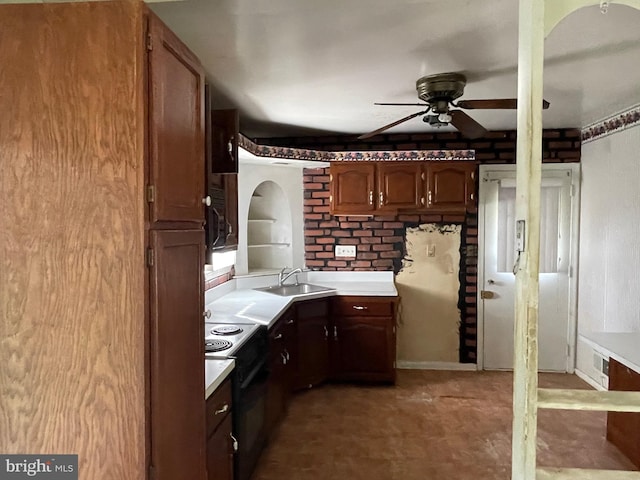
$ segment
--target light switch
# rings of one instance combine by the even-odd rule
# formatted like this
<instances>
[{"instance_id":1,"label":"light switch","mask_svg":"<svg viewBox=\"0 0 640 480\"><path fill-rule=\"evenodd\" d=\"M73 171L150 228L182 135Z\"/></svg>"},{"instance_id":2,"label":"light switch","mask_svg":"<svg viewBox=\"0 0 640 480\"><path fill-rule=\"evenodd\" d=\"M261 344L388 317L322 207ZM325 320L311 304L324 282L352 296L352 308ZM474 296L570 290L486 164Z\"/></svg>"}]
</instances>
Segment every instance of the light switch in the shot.
<instances>
[{"instance_id":1,"label":"light switch","mask_svg":"<svg viewBox=\"0 0 640 480\"><path fill-rule=\"evenodd\" d=\"M356 255L356 246L354 245L336 245L335 248L335 257L355 257Z\"/></svg>"},{"instance_id":2,"label":"light switch","mask_svg":"<svg viewBox=\"0 0 640 480\"><path fill-rule=\"evenodd\" d=\"M427 247L427 256L430 257L435 257L435 250L436 252L435 244L429 244Z\"/></svg>"}]
</instances>

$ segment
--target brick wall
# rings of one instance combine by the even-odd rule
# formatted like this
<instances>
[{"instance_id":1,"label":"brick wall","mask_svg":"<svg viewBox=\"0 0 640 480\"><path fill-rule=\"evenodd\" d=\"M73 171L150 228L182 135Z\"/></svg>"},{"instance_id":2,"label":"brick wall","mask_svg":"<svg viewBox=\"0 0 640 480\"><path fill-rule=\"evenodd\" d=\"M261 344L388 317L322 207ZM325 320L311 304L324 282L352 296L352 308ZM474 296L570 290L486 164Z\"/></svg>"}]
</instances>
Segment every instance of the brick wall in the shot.
<instances>
[{"instance_id":1,"label":"brick wall","mask_svg":"<svg viewBox=\"0 0 640 480\"><path fill-rule=\"evenodd\" d=\"M409 215L405 214L367 217L349 216L335 217L329 214L329 181L328 168L305 169L304 176L305 254L307 268L318 270L353 270L357 271L388 270L399 271L405 251L404 241L407 227L414 227L422 223L462 224L459 307L461 312L460 341L460 361L466 363L476 363L477 315L476 295L477 291L478 229L477 209L460 215L449 214L439 215ZM260 139L256 142L261 144L334 151L353 150L419 150L442 149L475 149L478 163L497 164L515 163L516 131L498 131L490 133L484 138L477 140L465 140L458 132L417 134L395 134L379 135L366 141L357 141L354 136L337 136ZM543 161L547 163L580 162L580 129L563 129L543 131ZM355 245L357 254L353 259L334 258L334 245Z\"/></svg>"}]
</instances>

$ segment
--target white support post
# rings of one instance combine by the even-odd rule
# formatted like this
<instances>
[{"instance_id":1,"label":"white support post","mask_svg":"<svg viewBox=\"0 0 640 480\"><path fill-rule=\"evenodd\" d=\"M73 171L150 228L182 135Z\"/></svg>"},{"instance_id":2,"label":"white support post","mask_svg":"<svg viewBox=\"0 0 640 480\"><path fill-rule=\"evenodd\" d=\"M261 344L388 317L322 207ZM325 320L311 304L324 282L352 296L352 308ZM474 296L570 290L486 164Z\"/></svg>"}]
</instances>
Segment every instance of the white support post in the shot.
<instances>
[{"instance_id":1,"label":"white support post","mask_svg":"<svg viewBox=\"0 0 640 480\"><path fill-rule=\"evenodd\" d=\"M540 215L540 199L542 144L542 104L544 37L544 14L545 0L520 0L519 15L518 98L517 176L516 195L516 219L525 223L524 234L524 246L519 255L516 273L513 419L512 454L512 480L536 480L537 399L538 339L537 329L538 323Z\"/></svg>"}]
</instances>

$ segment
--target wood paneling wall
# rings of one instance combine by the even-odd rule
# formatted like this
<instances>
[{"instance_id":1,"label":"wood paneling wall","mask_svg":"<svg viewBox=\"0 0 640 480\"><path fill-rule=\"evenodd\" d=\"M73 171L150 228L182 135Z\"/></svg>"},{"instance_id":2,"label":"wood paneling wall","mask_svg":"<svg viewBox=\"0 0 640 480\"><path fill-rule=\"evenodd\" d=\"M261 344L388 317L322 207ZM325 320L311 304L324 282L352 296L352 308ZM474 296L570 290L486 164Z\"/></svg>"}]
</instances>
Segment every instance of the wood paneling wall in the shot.
<instances>
[{"instance_id":1,"label":"wood paneling wall","mask_svg":"<svg viewBox=\"0 0 640 480\"><path fill-rule=\"evenodd\" d=\"M0 245L2 254L0 261L0 453L78 453L80 478L96 480L145 479L145 366L144 171L142 5L134 2L118 1L104 3L0 5Z\"/></svg>"}]
</instances>

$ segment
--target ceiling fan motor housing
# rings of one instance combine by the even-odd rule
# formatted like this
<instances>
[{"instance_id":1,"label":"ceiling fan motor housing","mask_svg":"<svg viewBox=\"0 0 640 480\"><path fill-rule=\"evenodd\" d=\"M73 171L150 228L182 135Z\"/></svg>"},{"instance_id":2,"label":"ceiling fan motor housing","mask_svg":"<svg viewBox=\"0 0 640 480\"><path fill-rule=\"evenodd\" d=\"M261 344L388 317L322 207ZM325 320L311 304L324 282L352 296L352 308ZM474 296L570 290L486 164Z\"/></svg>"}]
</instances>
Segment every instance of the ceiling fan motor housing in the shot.
<instances>
[{"instance_id":1,"label":"ceiling fan motor housing","mask_svg":"<svg viewBox=\"0 0 640 480\"><path fill-rule=\"evenodd\" d=\"M416 81L416 87L419 98L432 106L436 113L445 111L449 103L463 95L466 82L466 77L458 73L445 73L422 77Z\"/></svg>"}]
</instances>

